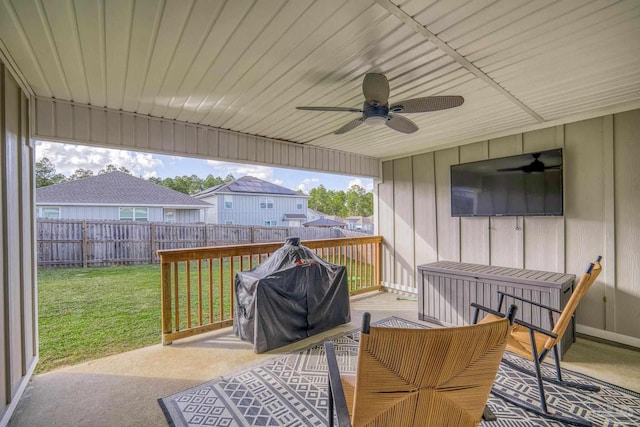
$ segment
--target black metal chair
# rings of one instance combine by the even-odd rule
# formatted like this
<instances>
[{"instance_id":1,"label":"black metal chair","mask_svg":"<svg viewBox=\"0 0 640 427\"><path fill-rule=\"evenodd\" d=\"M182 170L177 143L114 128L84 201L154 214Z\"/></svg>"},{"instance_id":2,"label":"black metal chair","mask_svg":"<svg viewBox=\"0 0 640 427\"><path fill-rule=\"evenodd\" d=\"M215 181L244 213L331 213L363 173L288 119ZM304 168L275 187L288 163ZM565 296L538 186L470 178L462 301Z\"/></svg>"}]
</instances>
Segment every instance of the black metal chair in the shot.
<instances>
[{"instance_id":1,"label":"black metal chair","mask_svg":"<svg viewBox=\"0 0 640 427\"><path fill-rule=\"evenodd\" d=\"M521 357L533 362L539 393L540 406L536 407L497 390L493 388L492 393L518 406L536 413L544 417L568 424L584 426L592 426L587 420L567 417L549 413L543 384L543 380L564 386L596 392L601 389L594 385L563 381L562 377L557 346L574 318L576 308L602 270L601 260L602 256L598 256L594 262L590 263L575 288L568 302L562 311L553 308L543 304L499 291L499 302L497 310L493 310L475 303L470 304L475 308L474 323L482 323L506 316L501 311L506 296L517 301L525 306L530 305L541 308L547 312L551 330L516 319L509 338L506 350ZM540 365L551 350L554 354L556 378L542 377ZM502 360L515 369L523 371L521 366ZM478 322L479 310L488 313L482 320ZM556 315L558 320L553 321Z\"/></svg>"}]
</instances>

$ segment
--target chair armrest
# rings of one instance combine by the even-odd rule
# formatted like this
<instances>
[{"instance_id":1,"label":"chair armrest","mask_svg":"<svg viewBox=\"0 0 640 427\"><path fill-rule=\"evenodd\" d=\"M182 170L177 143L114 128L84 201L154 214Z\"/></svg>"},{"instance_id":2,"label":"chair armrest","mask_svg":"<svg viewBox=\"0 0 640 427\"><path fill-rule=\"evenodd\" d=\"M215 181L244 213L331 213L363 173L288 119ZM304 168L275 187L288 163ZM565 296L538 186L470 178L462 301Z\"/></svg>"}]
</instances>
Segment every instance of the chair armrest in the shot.
<instances>
[{"instance_id":1,"label":"chair armrest","mask_svg":"<svg viewBox=\"0 0 640 427\"><path fill-rule=\"evenodd\" d=\"M502 291L498 291L498 295L503 295L535 306L549 310L556 313L560 314L563 312L562 311L549 306L532 301L510 294L506 293Z\"/></svg>"},{"instance_id":2,"label":"chair armrest","mask_svg":"<svg viewBox=\"0 0 640 427\"><path fill-rule=\"evenodd\" d=\"M552 332L545 329L524 321L517 319L513 322L519 325L535 331L555 339L559 336L558 335Z\"/></svg>"},{"instance_id":3,"label":"chair armrest","mask_svg":"<svg viewBox=\"0 0 640 427\"><path fill-rule=\"evenodd\" d=\"M338 427L351 427L351 423L344 391L340 375L339 368L335 352L334 346L332 342L325 342L324 346L327 359L328 375L328 386L329 408L334 407L337 417L337 423ZM328 425L333 425L333 410L328 413Z\"/></svg>"},{"instance_id":4,"label":"chair armrest","mask_svg":"<svg viewBox=\"0 0 640 427\"><path fill-rule=\"evenodd\" d=\"M518 309L516 305L512 304L509 306L507 314L489 308L476 303L469 304L476 309L473 320L473 324L476 324L478 319L477 319L479 311L481 310L497 316L501 318L508 318L510 324L514 324L515 317Z\"/></svg>"},{"instance_id":5,"label":"chair armrest","mask_svg":"<svg viewBox=\"0 0 640 427\"><path fill-rule=\"evenodd\" d=\"M470 305L478 310L482 310L483 311L497 316L502 318L506 317L506 314L481 305L476 303L471 303Z\"/></svg>"}]
</instances>

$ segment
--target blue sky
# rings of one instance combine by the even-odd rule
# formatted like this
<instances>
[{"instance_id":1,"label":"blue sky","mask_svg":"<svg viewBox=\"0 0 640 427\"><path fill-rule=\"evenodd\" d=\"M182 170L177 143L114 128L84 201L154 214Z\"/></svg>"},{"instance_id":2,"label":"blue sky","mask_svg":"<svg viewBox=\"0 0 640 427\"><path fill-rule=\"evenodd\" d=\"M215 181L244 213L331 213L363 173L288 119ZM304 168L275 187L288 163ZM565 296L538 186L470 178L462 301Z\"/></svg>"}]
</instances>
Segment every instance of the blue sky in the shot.
<instances>
[{"instance_id":1,"label":"blue sky","mask_svg":"<svg viewBox=\"0 0 640 427\"><path fill-rule=\"evenodd\" d=\"M78 168L88 169L96 172L110 164L127 167L134 175L147 178L153 176L161 178L195 174L202 178L209 175L225 177L231 172L236 178L249 175L293 189L302 189L305 193L321 184L332 190L346 190L352 185L357 184L369 191L373 190L373 181L368 178L329 174L246 164L241 164L128 151L78 145L47 142L38 142L36 149L36 161L46 157L55 165L57 172L69 176Z\"/></svg>"}]
</instances>

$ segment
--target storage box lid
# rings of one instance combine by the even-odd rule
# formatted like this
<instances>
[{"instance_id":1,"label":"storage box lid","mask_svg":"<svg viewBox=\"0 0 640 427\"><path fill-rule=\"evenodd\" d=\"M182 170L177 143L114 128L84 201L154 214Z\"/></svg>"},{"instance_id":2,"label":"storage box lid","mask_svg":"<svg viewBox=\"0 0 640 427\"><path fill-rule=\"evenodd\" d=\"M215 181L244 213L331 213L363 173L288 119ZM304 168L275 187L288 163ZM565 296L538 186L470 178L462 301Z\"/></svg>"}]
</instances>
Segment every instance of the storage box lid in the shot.
<instances>
[{"instance_id":1,"label":"storage box lid","mask_svg":"<svg viewBox=\"0 0 640 427\"><path fill-rule=\"evenodd\" d=\"M575 280L575 275L571 274L559 273L504 267L465 263L446 261L442 261L418 266L419 271L429 272L467 277L489 281L496 281L513 283L517 283L563 289L572 285Z\"/></svg>"}]
</instances>

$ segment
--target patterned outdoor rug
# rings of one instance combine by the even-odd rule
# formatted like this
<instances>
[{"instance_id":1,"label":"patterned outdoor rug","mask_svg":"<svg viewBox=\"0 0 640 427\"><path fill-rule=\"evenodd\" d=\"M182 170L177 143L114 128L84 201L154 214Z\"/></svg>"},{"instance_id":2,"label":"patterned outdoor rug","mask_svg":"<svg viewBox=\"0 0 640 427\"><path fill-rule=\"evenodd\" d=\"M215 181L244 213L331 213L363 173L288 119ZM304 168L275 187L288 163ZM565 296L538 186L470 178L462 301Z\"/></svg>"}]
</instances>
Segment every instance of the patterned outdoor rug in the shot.
<instances>
[{"instance_id":1,"label":"patterned outdoor rug","mask_svg":"<svg viewBox=\"0 0 640 427\"><path fill-rule=\"evenodd\" d=\"M258 366L213 380L194 388L160 399L158 399L170 426L326 426L327 399L326 390L327 376L326 361L323 345L316 345L300 352L272 359ZM640 426L640 394L567 370L563 370L563 380L600 385L601 389L598 393L581 391L545 383L549 408L551 412L577 416L591 421L594 426ZM490 395L489 406L499 419L495 422L482 422L482 426L495 427L556 426L560 424L514 406ZM535 378L502 364L494 386L502 391L537 404L538 394ZM358 350L359 330L332 338L342 372L354 372ZM393 317L374 323L378 326L420 328L427 326ZM505 357L517 363L522 363L519 359L505 352ZM547 375L553 376L552 366L548 366Z\"/></svg>"}]
</instances>

